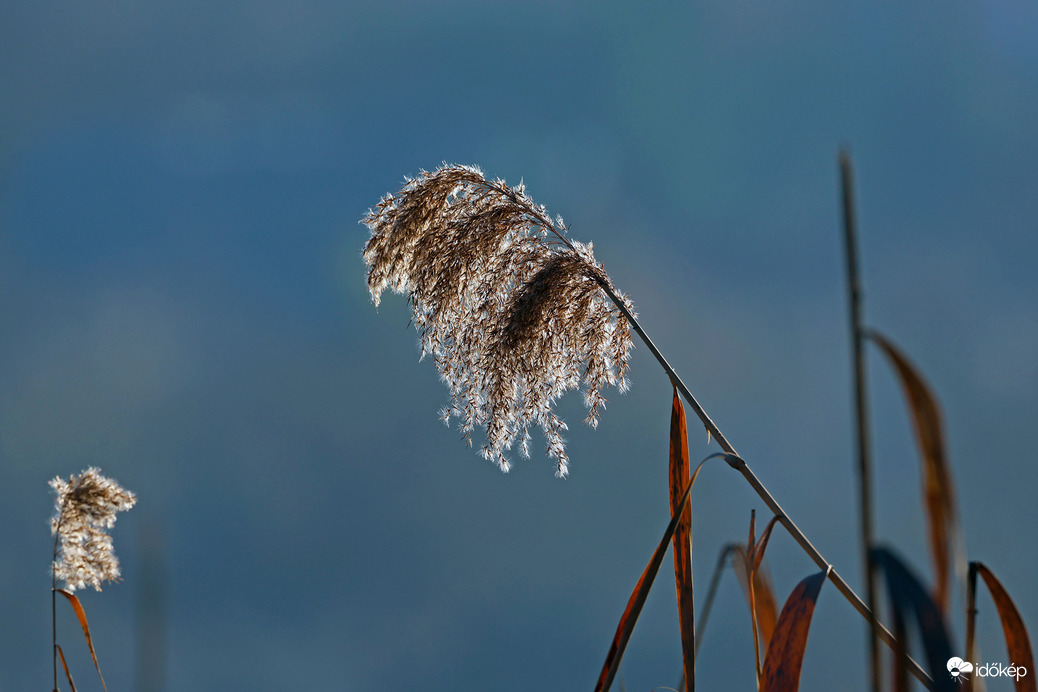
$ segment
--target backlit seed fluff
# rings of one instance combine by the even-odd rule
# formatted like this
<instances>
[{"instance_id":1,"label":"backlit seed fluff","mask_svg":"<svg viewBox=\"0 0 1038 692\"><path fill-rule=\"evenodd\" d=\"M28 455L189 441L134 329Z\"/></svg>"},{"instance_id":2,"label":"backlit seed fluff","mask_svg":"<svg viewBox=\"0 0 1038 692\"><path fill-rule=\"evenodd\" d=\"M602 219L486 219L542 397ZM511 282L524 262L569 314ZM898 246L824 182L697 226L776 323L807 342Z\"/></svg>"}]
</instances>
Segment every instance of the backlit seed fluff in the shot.
<instances>
[{"instance_id":1,"label":"backlit seed fluff","mask_svg":"<svg viewBox=\"0 0 1038 692\"><path fill-rule=\"evenodd\" d=\"M518 442L521 455L529 457L530 425L541 427L560 478L569 472L563 434L567 426L554 412L553 403L568 390L582 387L588 411L586 422L595 427L606 400L600 391L608 384L625 391L631 337L628 323L607 294L607 289L634 315L630 300L616 289L588 245L568 239L562 217L552 218L526 195L523 184L511 188L501 180L487 180L476 167L447 165L409 180L398 193L387 196L361 220L372 232L364 251L370 293L377 306L385 288L409 296L423 356L431 354L452 399L440 416L446 423L454 416L469 443L476 426L487 430L482 455L506 471L511 467L504 453Z\"/></svg>"},{"instance_id":2,"label":"backlit seed fluff","mask_svg":"<svg viewBox=\"0 0 1038 692\"><path fill-rule=\"evenodd\" d=\"M51 533L56 536L54 561L52 567L55 578L65 582L68 590L72 591L90 585L100 592L102 581L115 581L120 577L119 563L113 551L112 537L106 532L114 526L116 512L130 509L136 502L135 494L124 489L115 481L100 475L99 469L92 467L81 473L71 476L68 481L58 477L48 482L56 494L55 512L51 519Z\"/></svg>"}]
</instances>

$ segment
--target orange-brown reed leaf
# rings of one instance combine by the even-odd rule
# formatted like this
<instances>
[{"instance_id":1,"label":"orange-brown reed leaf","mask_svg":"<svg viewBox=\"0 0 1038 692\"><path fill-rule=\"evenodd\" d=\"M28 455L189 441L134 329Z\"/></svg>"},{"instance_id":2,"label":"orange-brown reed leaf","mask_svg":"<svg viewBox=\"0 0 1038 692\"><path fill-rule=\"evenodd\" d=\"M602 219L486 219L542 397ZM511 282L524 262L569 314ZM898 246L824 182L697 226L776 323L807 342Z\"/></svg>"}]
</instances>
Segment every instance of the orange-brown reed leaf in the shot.
<instances>
[{"instance_id":1,"label":"orange-brown reed leaf","mask_svg":"<svg viewBox=\"0 0 1038 692\"><path fill-rule=\"evenodd\" d=\"M98 674L103 688L107 692L107 688L102 674L99 665L85 612L78 597L68 591L61 589L57 589L57 593L62 594L71 604L79 622L83 632L96 670ZM62 664L65 665L64 657L62 653ZM61 653L60 648L57 649ZM69 679L71 684L71 676Z\"/></svg>"},{"instance_id":2,"label":"orange-brown reed leaf","mask_svg":"<svg viewBox=\"0 0 1038 692\"><path fill-rule=\"evenodd\" d=\"M1036 692L1038 685L1036 680L1033 654L1028 633L1021 616L1013 601L1001 583L989 568L979 562L970 562L970 602L975 602L975 575L980 574L986 584L998 611L1004 634L1009 662L1018 668L1026 669L1027 674L1015 678L1015 688L1017 692ZM968 630L971 636L974 629L975 610L970 608ZM972 642L967 642L967 652L972 648Z\"/></svg>"},{"instance_id":3,"label":"orange-brown reed leaf","mask_svg":"<svg viewBox=\"0 0 1038 692\"><path fill-rule=\"evenodd\" d=\"M769 522L761 538L754 543L752 535L747 547L735 544L729 548L732 554L733 567L759 633L760 649L766 652L776 624L778 615L775 596L769 575L763 561L766 549L772 532L779 519L774 516ZM752 600L749 586L751 577L753 586Z\"/></svg>"},{"instance_id":4,"label":"orange-brown reed leaf","mask_svg":"<svg viewBox=\"0 0 1038 692\"><path fill-rule=\"evenodd\" d=\"M661 566L667 549L673 537L682 512L689 500L690 493L704 464L713 458L722 458L731 463L742 460L732 454L716 453L705 458L692 473L669 523L657 547L635 586L620 620L595 688L595 692L604 692L610 688L648 594Z\"/></svg>"},{"instance_id":5,"label":"orange-brown reed leaf","mask_svg":"<svg viewBox=\"0 0 1038 692\"><path fill-rule=\"evenodd\" d=\"M944 449L942 422L938 403L930 388L919 372L893 343L881 334L872 329L868 336L887 357L897 373L912 415L913 427L920 451L922 466L924 502L928 525L929 542L933 559L935 580L934 599L942 611L946 611L950 592L950 575L956 540L956 511L953 485Z\"/></svg>"},{"instance_id":6,"label":"orange-brown reed leaf","mask_svg":"<svg viewBox=\"0 0 1038 692\"><path fill-rule=\"evenodd\" d=\"M60 645L55 644L55 648L60 659L66 678L69 683L72 692L77 692L77 688L74 682L74 680L68 667L66 659ZM57 690L53 691L57 692Z\"/></svg>"},{"instance_id":7,"label":"orange-brown reed leaf","mask_svg":"<svg viewBox=\"0 0 1038 692\"><path fill-rule=\"evenodd\" d=\"M685 412L675 388L673 395L670 440L669 486L672 517L678 517L679 507L684 506L673 536L675 580L682 646L684 672L687 692L693 692L695 685L695 625L691 532L691 508L684 502L683 491L688 482L690 471Z\"/></svg>"},{"instance_id":8,"label":"orange-brown reed leaf","mask_svg":"<svg viewBox=\"0 0 1038 692\"><path fill-rule=\"evenodd\" d=\"M811 620L821 587L827 576L827 571L821 571L803 579L789 596L778 619L765 659L759 689L763 692L796 692L799 686L800 676Z\"/></svg>"}]
</instances>

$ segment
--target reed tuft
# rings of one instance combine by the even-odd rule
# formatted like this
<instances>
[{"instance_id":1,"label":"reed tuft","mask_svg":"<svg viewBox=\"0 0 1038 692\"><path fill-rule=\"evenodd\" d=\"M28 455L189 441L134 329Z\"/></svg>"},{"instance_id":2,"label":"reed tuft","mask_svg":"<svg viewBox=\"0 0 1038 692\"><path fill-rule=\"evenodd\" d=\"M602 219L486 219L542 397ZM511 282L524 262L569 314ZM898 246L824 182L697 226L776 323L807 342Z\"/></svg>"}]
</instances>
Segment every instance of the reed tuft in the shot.
<instances>
[{"instance_id":1,"label":"reed tuft","mask_svg":"<svg viewBox=\"0 0 1038 692\"><path fill-rule=\"evenodd\" d=\"M568 427L554 412L554 402L568 390L582 388L588 412L586 422L595 428L606 401L601 389L610 384L625 392L631 337L628 320L618 312L607 291L612 292L633 315L633 305L612 284L602 265L593 256L592 245L569 240L562 217L553 218L527 195L522 184L510 188L503 180L488 180L477 167L446 165L408 180L399 193L388 195L361 220L372 231L363 254L369 268L368 286L376 307L385 289L409 296L423 356L431 354L452 398L440 417L447 423L455 416L468 444L476 426L487 429L482 455L507 472L511 466L505 454L517 441L521 456L529 457L530 427L535 424L544 432L548 455L556 461L556 476L567 476L569 463L562 434Z\"/></svg>"},{"instance_id":2,"label":"reed tuft","mask_svg":"<svg viewBox=\"0 0 1038 692\"><path fill-rule=\"evenodd\" d=\"M55 538L55 548L52 572L54 578L65 582L69 592L89 585L100 591L102 582L119 580L120 574L119 563L114 553L112 539L108 532L115 524L116 512L130 509L136 502L135 494L122 488L116 481L100 475L99 469L92 467L79 474L72 475L67 481L57 476L49 482L56 494L55 512L51 519L51 531Z\"/></svg>"}]
</instances>

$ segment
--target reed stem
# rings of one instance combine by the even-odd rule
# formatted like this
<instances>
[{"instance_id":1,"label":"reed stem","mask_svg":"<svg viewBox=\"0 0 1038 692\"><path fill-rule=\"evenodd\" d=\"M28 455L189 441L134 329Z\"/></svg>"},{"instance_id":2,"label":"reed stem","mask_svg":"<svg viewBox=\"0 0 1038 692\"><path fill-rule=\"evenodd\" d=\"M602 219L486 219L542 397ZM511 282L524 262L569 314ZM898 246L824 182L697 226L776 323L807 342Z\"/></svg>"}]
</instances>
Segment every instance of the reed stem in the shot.
<instances>
[{"instance_id":1,"label":"reed stem","mask_svg":"<svg viewBox=\"0 0 1038 692\"><path fill-rule=\"evenodd\" d=\"M976 594L978 562L970 562L968 567L967 588L967 606L966 645L966 660L971 662L978 659L975 647L975 625L977 613L976 602ZM967 680L967 692L973 692L973 681L971 675Z\"/></svg>"},{"instance_id":2,"label":"reed stem","mask_svg":"<svg viewBox=\"0 0 1038 692\"><path fill-rule=\"evenodd\" d=\"M53 691L58 692L58 647L56 639L56 595L57 587L56 566L58 546L60 535L59 531L61 520L64 517L59 512L58 526L55 530L55 537L52 558L51 570L52 574L52 646L53 678L54 682Z\"/></svg>"},{"instance_id":3,"label":"reed stem","mask_svg":"<svg viewBox=\"0 0 1038 692\"><path fill-rule=\"evenodd\" d=\"M841 151L839 161L841 176L843 219L847 272L850 327L854 368L855 406L859 484L860 524L862 549L864 556L867 603L870 611L869 620L869 645L871 689L875 692L880 692L880 654L876 632L876 581L871 549L873 545L870 450L864 351L865 332L862 314L862 292L858 269L857 249L851 160L847 151Z\"/></svg>"},{"instance_id":4,"label":"reed stem","mask_svg":"<svg viewBox=\"0 0 1038 692\"><path fill-rule=\"evenodd\" d=\"M788 532L814 562L823 570L828 570L828 577L837 589L870 624L874 622L877 636L893 649L895 645L895 639L888 629L875 619L874 612L855 592L811 543L803 532L798 528L763 484L757 477L699 403L636 319L605 282L599 281L601 288L621 312L666 372L674 385L699 418L711 437L716 440L723 451L738 458L740 463L728 462L739 471ZM909 669L927 689L933 690L933 681L917 662L909 657Z\"/></svg>"}]
</instances>

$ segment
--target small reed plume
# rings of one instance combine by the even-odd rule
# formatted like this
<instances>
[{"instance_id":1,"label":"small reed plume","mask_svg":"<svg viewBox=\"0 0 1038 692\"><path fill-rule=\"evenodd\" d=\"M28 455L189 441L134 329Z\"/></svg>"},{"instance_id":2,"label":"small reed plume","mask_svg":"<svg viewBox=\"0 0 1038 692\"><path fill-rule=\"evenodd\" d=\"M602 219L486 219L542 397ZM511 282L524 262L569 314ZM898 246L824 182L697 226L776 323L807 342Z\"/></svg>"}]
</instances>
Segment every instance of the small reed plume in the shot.
<instances>
[{"instance_id":1,"label":"small reed plume","mask_svg":"<svg viewBox=\"0 0 1038 692\"><path fill-rule=\"evenodd\" d=\"M88 585L100 591L102 582L119 580L120 574L119 563L113 551L112 539L108 532L115 524L116 512L130 509L136 502L135 494L124 489L115 481L100 475L99 469L91 467L79 474L71 476L68 481L56 476L50 483L56 494L55 512L51 520L51 531L55 538L54 559L52 565L53 579L65 582L70 592Z\"/></svg>"},{"instance_id":2,"label":"small reed plume","mask_svg":"<svg viewBox=\"0 0 1038 692\"><path fill-rule=\"evenodd\" d=\"M506 472L511 466L504 453L518 441L520 454L529 457L530 425L541 427L560 478L569 472L563 432L568 427L553 411L554 402L569 389L583 388L588 424L596 428L606 384L625 391L631 336L628 321L612 302L618 299L633 317L633 305L612 284L602 265L593 258L592 245L569 240L561 217L552 218L526 195L523 183L511 188L501 180L487 180L478 168L447 164L408 181L398 193L387 196L361 220L372 232L364 251L369 289L377 306L385 289L408 295L424 355L431 354L452 398L440 415L446 423L454 415L468 443L476 426L487 429L482 454Z\"/></svg>"}]
</instances>

